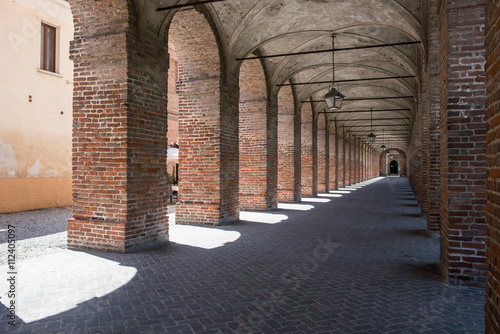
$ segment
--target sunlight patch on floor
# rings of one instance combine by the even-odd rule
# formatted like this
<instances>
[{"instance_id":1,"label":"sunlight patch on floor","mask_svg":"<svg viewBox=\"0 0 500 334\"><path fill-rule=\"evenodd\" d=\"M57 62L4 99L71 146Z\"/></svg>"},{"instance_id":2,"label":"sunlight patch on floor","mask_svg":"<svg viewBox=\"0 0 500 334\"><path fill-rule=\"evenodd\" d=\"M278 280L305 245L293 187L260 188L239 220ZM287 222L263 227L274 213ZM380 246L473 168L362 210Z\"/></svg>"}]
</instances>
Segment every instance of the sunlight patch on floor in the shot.
<instances>
[{"instance_id":1,"label":"sunlight patch on floor","mask_svg":"<svg viewBox=\"0 0 500 334\"><path fill-rule=\"evenodd\" d=\"M67 250L62 251L39 258L34 258L18 263L16 270L16 316L26 323L38 321L67 311L76 308L78 305L94 298L99 298L111 293L130 282L137 273L137 269L133 267L122 266L120 263L82 252ZM0 280L1 303L8 307L10 302L8 296L9 284L5 279ZM7 266L1 266L0 271L4 273L8 273ZM45 292L40 294L41 291L50 291L49 298Z\"/></svg>"},{"instance_id":2,"label":"sunlight patch on floor","mask_svg":"<svg viewBox=\"0 0 500 334\"><path fill-rule=\"evenodd\" d=\"M275 213L260 212L240 211L240 220L255 222L259 223L272 224L276 224L286 220L289 218L287 215ZM278 208L280 208L280 206L278 203Z\"/></svg>"},{"instance_id":3,"label":"sunlight patch on floor","mask_svg":"<svg viewBox=\"0 0 500 334\"><path fill-rule=\"evenodd\" d=\"M211 227L207 227L183 225L174 225L176 226L171 226L169 231L170 241L179 244L206 249L212 249L225 246L228 243L234 242L240 238L241 234L235 231L227 231Z\"/></svg>"},{"instance_id":4,"label":"sunlight patch on floor","mask_svg":"<svg viewBox=\"0 0 500 334\"><path fill-rule=\"evenodd\" d=\"M312 205L303 204L295 203L278 203L278 208L281 209L289 210L304 211L308 211L314 209L314 206ZM304 199L301 200L304 201Z\"/></svg>"},{"instance_id":5,"label":"sunlight patch on floor","mask_svg":"<svg viewBox=\"0 0 500 334\"><path fill-rule=\"evenodd\" d=\"M318 198L302 198L301 200L302 202L319 203L327 203L331 201L330 199Z\"/></svg>"},{"instance_id":6,"label":"sunlight patch on floor","mask_svg":"<svg viewBox=\"0 0 500 334\"><path fill-rule=\"evenodd\" d=\"M338 194L326 193L322 193L317 195L320 197L324 197L339 198L343 196L343 194Z\"/></svg>"},{"instance_id":7,"label":"sunlight patch on floor","mask_svg":"<svg viewBox=\"0 0 500 334\"><path fill-rule=\"evenodd\" d=\"M330 190L329 193L336 194L349 194L352 192L348 190Z\"/></svg>"}]
</instances>

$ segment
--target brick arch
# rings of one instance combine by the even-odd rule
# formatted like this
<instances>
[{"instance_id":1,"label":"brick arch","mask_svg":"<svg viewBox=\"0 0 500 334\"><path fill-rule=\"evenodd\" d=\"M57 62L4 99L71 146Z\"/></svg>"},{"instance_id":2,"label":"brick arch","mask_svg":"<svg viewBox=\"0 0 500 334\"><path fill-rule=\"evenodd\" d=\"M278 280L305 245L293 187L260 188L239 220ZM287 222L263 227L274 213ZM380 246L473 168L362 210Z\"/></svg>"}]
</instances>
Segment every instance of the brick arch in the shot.
<instances>
[{"instance_id":1,"label":"brick arch","mask_svg":"<svg viewBox=\"0 0 500 334\"><path fill-rule=\"evenodd\" d=\"M388 171L387 155L392 153L398 155L399 155L398 160L400 175L405 176L407 175L407 156L405 152L399 149L395 148L388 148L388 149L380 154L380 160L379 164L380 176L388 176L387 169Z\"/></svg>"},{"instance_id":2,"label":"brick arch","mask_svg":"<svg viewBox=\"0 0 500 334\"><path fill-rule=\"evenodd\" d=\"M70 56L74 63L73 126L73 211L68 223L68 248L121 252L126 252L163 245L168 241L168 223L166 203L166 134L167 130L166 111L166 91L168 56L165 45L157 39L140 35L132 1L114 1L112 8L91 0L70 0L75 28L75 37L70 46Z\"/></svg>"},{"instance_id":3,"label":"brick arch","mask_svg":"<svg viewBox=\"0 0 500 334\"><path fill-rule=\"evenodd\" d=\"M270 115L266 77L262 63L258 60L250 60L242 63L239 75L240 90L239 113L239 147L240 185L239 189L240 201L240 208L244 210L252 210L263 211L277 207L276 188L276 165L272 163L271 153L268 149L268 144L273 134L272 122Z\"/></svg>"},{"instance_id":4,"label":"brick arch","mask_svg":"<svg viewBox=\"0 0 500 334\"><path fill-rule=\"evenodd\" d=\"M176 223L185 224L199 224L216 225L237 220L239 211L238 202L238 92L236 83L231 84L222 79L222 70L219 46L211 28L205 17L195 9L176 12L169 28L169 42L175 50L177 58L179 75L176 87L179 100L179 198L176 209Z\"/></svg>"}]
</instances>

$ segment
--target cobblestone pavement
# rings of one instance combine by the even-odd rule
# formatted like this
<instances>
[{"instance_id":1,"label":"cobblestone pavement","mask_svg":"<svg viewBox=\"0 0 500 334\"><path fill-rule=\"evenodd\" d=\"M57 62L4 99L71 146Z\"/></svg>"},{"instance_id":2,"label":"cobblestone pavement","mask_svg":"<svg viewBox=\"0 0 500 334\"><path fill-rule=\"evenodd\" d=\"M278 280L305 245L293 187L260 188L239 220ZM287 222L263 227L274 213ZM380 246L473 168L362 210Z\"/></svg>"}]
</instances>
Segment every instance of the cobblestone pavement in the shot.
<instances>
[{"instance_id":1,"label":"cobblestone pavement","mask_svg":"<svg viewBox=\"0 0 500 334\"><path fill-rule=\"evenodd\" d=\"M383 178L344 188L295 204L281 204L277 211L262 213L242 212L239 224L211 228L188 226L171 226L171 243L167 249L126 255L63 250L25 260L17 264L16 299L17 328L8 324L7 267L1 267L0 290L0 331L21 333L353 333L484 333L484 289L449 286L442 283L436 263L439 256L439 240L424 237L425 220L419 217L419 208L405 178Z\"/></svg>"}]
</instances>

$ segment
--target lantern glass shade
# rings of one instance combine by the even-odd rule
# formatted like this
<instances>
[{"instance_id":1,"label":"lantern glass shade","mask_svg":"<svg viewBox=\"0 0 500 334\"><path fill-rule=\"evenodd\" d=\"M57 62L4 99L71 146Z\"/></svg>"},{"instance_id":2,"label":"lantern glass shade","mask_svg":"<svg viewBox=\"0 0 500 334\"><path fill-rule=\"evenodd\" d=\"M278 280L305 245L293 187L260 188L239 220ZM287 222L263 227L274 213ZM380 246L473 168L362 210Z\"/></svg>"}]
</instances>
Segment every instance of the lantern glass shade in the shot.
<instances>
[{"instance_id":1,"label":"lantern glass shade","mask_svg":"<svg viewBox=\"0 0 500 334\"><path fill-rule=\"evenodd\" d=\"M325 102L330 110L336 110L341 108L343 101L345 96L338 91L334 88L333 88L324 96Z\"/></svg>"},{"instance_id":2,"label":"lantern glass shade","mask_svg":"<svg viewBox=\"0 0 500 334\"><path fill-rule=\"evenodd\" d=\"M368 141L371 143L375 142L376 137L377 136L373 134L373 132L369 134L368 137Z\"/></svg>"},{"instance_id":3,"label":"lantern glass shade","mask_svg":"<svg viewBox=\"0 0 500 334\"><path fill-rule=\"evenodd\" d=\"M386 151L387 147L384 145L383 144L380 148L383 150L381 151Z\"/></svg>"}]
</instances>

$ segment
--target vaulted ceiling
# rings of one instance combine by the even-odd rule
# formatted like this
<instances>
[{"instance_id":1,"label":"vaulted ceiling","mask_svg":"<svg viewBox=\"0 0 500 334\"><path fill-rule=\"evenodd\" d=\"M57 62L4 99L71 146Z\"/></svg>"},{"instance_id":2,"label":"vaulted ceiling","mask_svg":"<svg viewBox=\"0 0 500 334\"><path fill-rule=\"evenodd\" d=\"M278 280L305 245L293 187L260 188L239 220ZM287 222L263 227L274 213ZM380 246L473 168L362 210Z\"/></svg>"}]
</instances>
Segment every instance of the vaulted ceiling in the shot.
<instances>
[{"instance_id":1,"label":"vaulted ceiling","mask_svg":"<svg viewBox=\"0 0 500 334\"><path fill-rule=\"evenodd\" d=\"M373 109L373 131L377 136L377 143L382 145L382 128L385 135L385 144L391 139L391 146L406 150L417 106L418 92L420 88L420 70L425 53L424 33L426 6L422 0L227 0L202 5L212 18L218 32L228 73L237 75L241 61L236 60L257 54L265 56L319 50L332 49L332 33L336 33L335 49L361 46L420 41L424 43L341 51L335 52L335 79L341 81L337 86L346 99L340 113L327 113L328 120L336 119L338 125L365 139L370 131L370 112L353 112ZM299 101L313 100L320 102L332 86L332 52L265 58L273 93L277 92L282 84L293 83ZM176 9L157 12L156 8L195 2L186 0L136 0L136 6L140 12L141 19L150 31L161 36L168 27L168 23L175 14ZM346 80L403 76L407 78L344 82ZM324 102L314 103L315 112L327 111ZM328 81L320 84L306 84L319 81Z\"/></svg>"}]
</instances>

